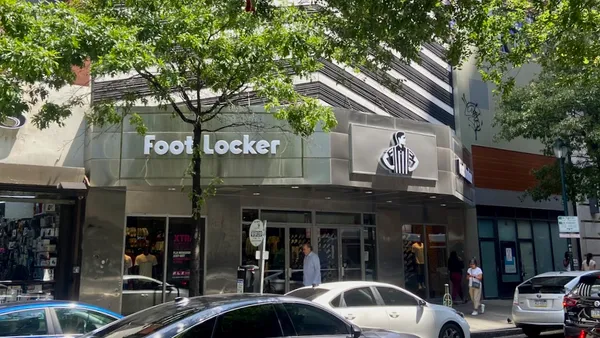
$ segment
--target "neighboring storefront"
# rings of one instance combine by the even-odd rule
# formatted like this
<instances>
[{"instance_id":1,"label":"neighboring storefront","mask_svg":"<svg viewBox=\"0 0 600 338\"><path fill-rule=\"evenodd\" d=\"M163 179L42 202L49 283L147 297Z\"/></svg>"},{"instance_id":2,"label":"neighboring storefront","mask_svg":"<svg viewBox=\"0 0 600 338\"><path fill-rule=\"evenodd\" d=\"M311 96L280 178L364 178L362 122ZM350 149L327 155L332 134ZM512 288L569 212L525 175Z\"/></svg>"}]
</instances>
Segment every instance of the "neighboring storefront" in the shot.
<instances>
[{"instance_id":1,"label":"neighboring storefront","mask_svg":"<svg viewBox=\"0 0 600 338\"><path fill-rule=\"evenodd\" d=\"M79 294L80 242L87 190L85 172L83 167L85 128L83 108L75 108L72 115L61 126L53 125L41 131L30 120L35 115L40 106L34 106L28 114L0 121L0 303L36 299L77 299ZM74 94L83 95L90 90L86 87L77 85L49 93L48 101L57 103L72 98Z\"/></svg>"},{"instance_id":2,"label":"neighboring storefront","mask_svg":"<svg viewBox=\"0 0 600 338\"><path fill-rule=\"evenodd\" d=\"M78 286L79 252L81 235L79 230L82 224L86 190L84 168L62 168L1 163L0 168L0 242L0 303L41 299L77 299L79 291Z\"/></svg>"},{"instance_id":3,"label":"neighboring storefront","mask_svg":"<svg viewBox=\"0 0 600 338\"><path fill-rule=\"evenodd\" d=\"M256 263L255 249L247 241L249 225L255 219L267 220L267 240L266 291L283 293L298 287L302 280L301 244L310 242L321 260L322 278L325 282L345 280L377 280L405 286L427 298L441 298L444 280L448 279L446 266L449 252L456 251L462 256L468 255L464 246L467 210L474 205L470 155L453 135L451 127L339 109L335 109L339 125L330 133L318 132L306 139L282 131L279 122L263 112L224 115L224 121L246 121L248 125L205 135L203 141L203 184L209 184L215 176L224 180L204 207L202 291L206 294L236 291L237 266ZM137 283L145 276L185 289L189 280L191 204L188 198L190 180L185 174L189 164L189 127L165 112L158 113L150 108L140 108L149 131L144 137L127 124L122 129L94 130L88 137L90 144L86 164L92 187L89 191L84 234L81 299L119 311L135 301L129 290L150 290L158 285ZM171 297L173 292L158 292L135 306L144 307ZM416 261L424 263L422 268L415 266Z\"/></svg>"}]
</instances>

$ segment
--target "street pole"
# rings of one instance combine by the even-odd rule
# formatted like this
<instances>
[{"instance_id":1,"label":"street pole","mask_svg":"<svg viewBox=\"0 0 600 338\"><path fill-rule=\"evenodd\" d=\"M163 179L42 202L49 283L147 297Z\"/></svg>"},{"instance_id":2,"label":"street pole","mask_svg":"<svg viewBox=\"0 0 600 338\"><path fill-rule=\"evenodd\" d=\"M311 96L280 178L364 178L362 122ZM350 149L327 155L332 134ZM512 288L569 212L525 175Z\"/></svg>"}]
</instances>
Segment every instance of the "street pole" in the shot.
<instances>
[{"instance_id":1,"label":"street pole","mask_svg":"<svg viewBox=\"0 0 600 338\"><path fill-rule=\"evenodd\" d=\"M560 174L561 178L562 196L563 204L564 216L568 216L568 205L566 188L565 175L565 164L564 166L565 160L562 156L559 158L560 164ZM574 271L573 251L572 248L572 238L567 238L568 249L569 255L569 259L570 271Z\"/></svg>"}]
</instances>

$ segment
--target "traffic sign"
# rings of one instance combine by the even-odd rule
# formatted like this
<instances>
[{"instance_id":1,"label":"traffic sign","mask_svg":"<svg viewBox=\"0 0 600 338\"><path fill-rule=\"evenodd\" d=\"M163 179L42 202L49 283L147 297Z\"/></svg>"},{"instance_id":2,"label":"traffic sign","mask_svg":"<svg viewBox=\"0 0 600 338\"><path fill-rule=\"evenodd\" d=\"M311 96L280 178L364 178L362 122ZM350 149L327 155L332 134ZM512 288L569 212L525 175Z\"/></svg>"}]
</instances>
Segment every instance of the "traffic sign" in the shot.
<instances>
[{"instance_id":1,"label":"traffic sign","mask_svg":"<svg viewBox=\"0 0 600 338\"><path fill-rule=\"evenodd\" d=\"M265 230L263 222L257 219L252 222L252 223L249 229L249 238L250 242L254 247L258 247L262 242L264 240L265 234Z\"/></svg>"},{"instance_id":2,"label":"traffic sign","mask_svg":"<svg viewBox=\"0 0 600 338\"><path fill-rule=\"evenodd\" d=\"M579 220L577 216L558 216L559 233L559 237L564 238L580 238L580 229Z\"/></svg>"}]
</instances>

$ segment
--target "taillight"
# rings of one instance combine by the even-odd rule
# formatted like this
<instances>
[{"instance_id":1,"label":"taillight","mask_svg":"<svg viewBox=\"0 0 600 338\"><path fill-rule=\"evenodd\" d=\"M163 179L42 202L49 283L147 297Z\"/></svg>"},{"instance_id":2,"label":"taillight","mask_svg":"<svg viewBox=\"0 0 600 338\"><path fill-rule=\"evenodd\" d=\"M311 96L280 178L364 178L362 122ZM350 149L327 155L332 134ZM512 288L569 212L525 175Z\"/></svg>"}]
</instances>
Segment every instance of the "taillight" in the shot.
<instances>
[{"instance_id":1,"label":"taillight","mask_svg":"<svg viewBox=\"0 0 600 338\"><path fill-rule=\"evenodd\" d=\"M578 301L577 299L572 298L568 296L564 296L563 301L563 308L569 307L573 307L577 305Z\"/></svg>"},{"instance_id":2,"label":"taillight","mask_svg":"<svg viewBox=\"0 0 600 338\"><path fill-rule=\"evenodd\" d=\"M583 329L580 333L579 338L586 338L586 336L587 336L585 331Z\"/></svg>"},{"instance_id":3,"label":"taillight","mask_svg":"<svg viewBox=\"0 0 600 338\"><path fill-rule=\"evenodd\" d=\"M513 303L514 305L518 305L518 297L519 295L518 288L516 288L514 294Z\"/></svg>"}]
</instances>

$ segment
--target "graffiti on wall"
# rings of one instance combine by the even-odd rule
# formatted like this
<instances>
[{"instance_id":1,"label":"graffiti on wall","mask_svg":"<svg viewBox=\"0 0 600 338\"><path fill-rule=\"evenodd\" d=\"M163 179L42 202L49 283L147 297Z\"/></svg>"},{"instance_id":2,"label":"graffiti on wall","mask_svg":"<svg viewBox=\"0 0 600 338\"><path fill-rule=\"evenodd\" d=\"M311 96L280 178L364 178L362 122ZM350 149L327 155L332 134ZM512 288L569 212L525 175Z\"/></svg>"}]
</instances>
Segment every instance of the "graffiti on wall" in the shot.
<instances>
[{"instance_id":1,"label":"graffiti on wall","mask_svg":"<svg viewBox=\"0 0 600 338\"><path fill-rule=\"evenodd\" d=\"M469 123L469 127L474 131L475 139L476 141L478 138L478 132L482 131L483 121L481 118L481 112L479 108L478 109L478 104L467 100L465 95L463 93L462 100L465 105L465 111L464 113L467 118Z\"/></svg>"}]
</instances>

